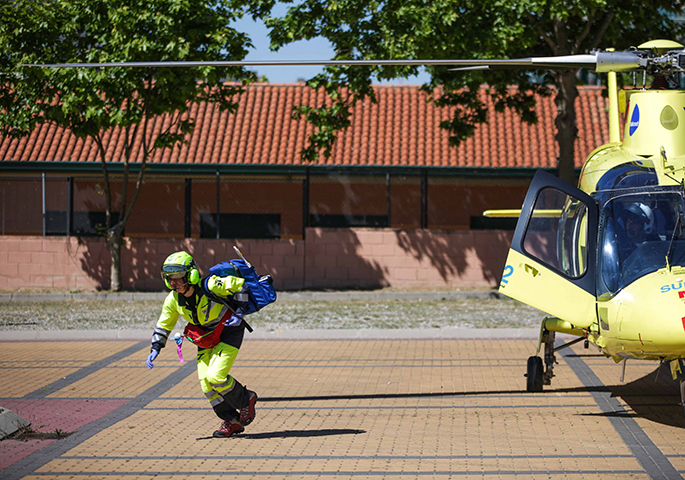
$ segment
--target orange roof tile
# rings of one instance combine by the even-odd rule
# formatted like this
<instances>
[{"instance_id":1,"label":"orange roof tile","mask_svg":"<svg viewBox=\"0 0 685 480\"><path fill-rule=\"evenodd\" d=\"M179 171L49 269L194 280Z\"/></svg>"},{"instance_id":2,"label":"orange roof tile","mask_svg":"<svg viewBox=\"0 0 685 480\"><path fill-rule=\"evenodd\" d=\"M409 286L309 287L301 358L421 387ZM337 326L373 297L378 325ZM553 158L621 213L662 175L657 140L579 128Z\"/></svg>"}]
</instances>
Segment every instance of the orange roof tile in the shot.
<instances>
[{"instance_id":1,"label":"orange roof tile","mask_svg":"<svg viewBox=\"0 0 685 480\"><path fill-rule=\"evenodd\" d=\"M378 102L374 104L368 99L355 106L350 128L340 134L329 160L322 157L312 165L464 167L555 167L557 154L554 120L556 110L553 97L537 99L538 124L526 125L512 111L497 113L489 100L483 95L489 105L488 122L478 127L473 136L458 147L450 147L447 132L439 127L440 122L450 117L450 109L438 109L417 86L374 86ZM220 112L217 106L205 104L193 105L189 114L196 121L195 131L187 137L188 144L172 150L156 151L149 161L153 163L174 164L303 165L300 155L313 128L303 119L292 119L292 109L301 102L310 105L321 105L325 95L300 84L255 84L248 87L235 114ZM41 125L27 138L20 139L0 138L0 161L98 162L97 147L90 139L78 139L62 129L49 125ZM576 105L579 136L576 142L575 163L579 167L594 148L608 141L607 102L600 87L580 87ZM122 155L121 132L116 130L104 136L107 160L114 161ZM155 119L150 128L160 131L169 118ZM138 138L133 155L141 155L141 145Z\"/></svg>"}]
</instances>

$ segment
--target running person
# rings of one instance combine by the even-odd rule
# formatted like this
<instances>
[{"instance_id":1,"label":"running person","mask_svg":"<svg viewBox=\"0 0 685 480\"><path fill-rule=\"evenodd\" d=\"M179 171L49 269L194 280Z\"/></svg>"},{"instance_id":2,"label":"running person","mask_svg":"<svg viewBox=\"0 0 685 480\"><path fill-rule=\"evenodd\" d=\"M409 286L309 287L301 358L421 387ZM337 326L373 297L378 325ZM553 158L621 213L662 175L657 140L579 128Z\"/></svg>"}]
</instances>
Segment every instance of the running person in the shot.
<instances>
[{"instance_id":1,"label":"running person","mask_svg":"<svg viewBox=\"0 0 685 480\"><path fill-rule=\"evenodd\" d=\"M199 272L192 257L187 253L182 251L171 254L162 265L162 276L167 287L172 290L164 301L162 311L153 333L151 351L147 359L147 368L152 369L154 360L164 346L179 317L209 332L222 328L218 342L213 347L202 348L198 347L197 362L198 377L203 391L217 416L223 421L219 429L212 434L216 437L228 437L244 431L244 427L253 421L255 417L256 392L247 389L229 374L231 368L238 354L244 336L245 324L242 319L240 298L244 295L244 280L236 276L219 277L211 275L206 281L201 281Z\"/></svg>"}]
</instances>

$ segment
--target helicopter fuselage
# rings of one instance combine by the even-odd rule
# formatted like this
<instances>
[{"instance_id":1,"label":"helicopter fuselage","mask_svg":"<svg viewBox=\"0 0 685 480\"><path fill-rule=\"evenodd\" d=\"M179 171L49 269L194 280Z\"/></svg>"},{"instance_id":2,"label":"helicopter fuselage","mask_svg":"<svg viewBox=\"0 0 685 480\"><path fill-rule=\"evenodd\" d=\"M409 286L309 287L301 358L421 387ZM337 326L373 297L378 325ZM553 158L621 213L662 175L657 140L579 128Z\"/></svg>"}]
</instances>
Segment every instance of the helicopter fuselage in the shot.
<instances>
[{"instance_id":1,"label":"helicopter fuselage","mask_svg":"<svg viewBox=\"0 0 685 480\"><path fill-rule=\"evenodd\" d=\"M618 103L625 115L623 140L603 145L591 153L583 166L577 188L541 172L536 175L523 206L500 287L500 292L540 309L552 316L543 321L543 329L582 336L599 347L603 353L618 362L625 358L671 360L685 357L685 191L682 186L685 175L685 90L633 90L624 94ZM617 121L618 111L610 112L610 121Z\"/></svg>"},{"instance_id":2,"label":"helicopter fuselage","mask_svg":"<svg viewBox=\"0 0 685 480\"><path fill-rule=\"evenodd\" d=\"M601 188L607 188L606 181L613 182L614 198L627 197L631 202L650 203L658 208L655 192L658 186L682 186L685 169L685 91L659 90L636 90L626 94L627 104L623 143L602 146L589 156L582 170L579 182L580 189L591 194L595 199L602 199ZM601 237L607 233L601 229L603 217L611 213L602 211L608 204L599 202L600 225L597 260L598 264L597 322L587 337L600 347L604 353L618 359L627 357L656 360L671 360L685 355L685 259L666 265L666 256L656 258L651 270L662 264L661 268L638 277L615 292L601 292L602 263L607 261L605 254L608 248ZM653 248L658 248L658 243L671 242L670 238L657 239ZM610 173L618 170L623 174L614 179ZM633 194L629 195L630 187L639 189ZM675 232L662 232L662 238ZM626 182L631 174L635 177L632 182ZM621 189L622 183L628 183L627 189ZM683 200L679 193L674 197ZM633 164L635 169L625 168Z\"/></svg>"}]
</instances>

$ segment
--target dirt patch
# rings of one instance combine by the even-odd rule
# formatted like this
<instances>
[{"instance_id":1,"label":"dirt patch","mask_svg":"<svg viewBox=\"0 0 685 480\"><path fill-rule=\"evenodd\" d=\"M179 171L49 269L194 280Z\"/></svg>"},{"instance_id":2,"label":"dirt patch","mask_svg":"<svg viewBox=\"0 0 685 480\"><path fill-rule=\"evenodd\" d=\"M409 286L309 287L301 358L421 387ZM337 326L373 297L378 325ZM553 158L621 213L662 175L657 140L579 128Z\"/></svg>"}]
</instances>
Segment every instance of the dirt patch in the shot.
<instances>
[{"instance_id":1,"label":"dirt patch","mask_svg":"<svg viewBox=\"0 0 685 480\"><path fill-rule=\"evenodd\" d=\"M37 440L54 440L66 438L75 432L65 432L58 429L51 432L47 432L35 431L29 427L26 427L5 438L4 440L16 440L20 441Z\"/></svg>"},{"instance_id":2,"label":"dirt patch","mask_svg":"<svg viewBox=\"0 0 685 480\"><path fill-rule=\"evenodd\" d=\"M249 322L253 327L271 331L282 329L384 329L419 328L525 328L538 326L544 314L533 308L509 299L489 299L468 298L460 300L453 299L431 300L393 300L279 301L250 316ZM0 311L0 331L33 330L84 330L139 329L152 331L157 320L163 303L157 300L118 301L65 300L61 301L13 302L5 303ZM176 328L181 331L185 323L180 322Z\"/></svg>"}]
</instances>

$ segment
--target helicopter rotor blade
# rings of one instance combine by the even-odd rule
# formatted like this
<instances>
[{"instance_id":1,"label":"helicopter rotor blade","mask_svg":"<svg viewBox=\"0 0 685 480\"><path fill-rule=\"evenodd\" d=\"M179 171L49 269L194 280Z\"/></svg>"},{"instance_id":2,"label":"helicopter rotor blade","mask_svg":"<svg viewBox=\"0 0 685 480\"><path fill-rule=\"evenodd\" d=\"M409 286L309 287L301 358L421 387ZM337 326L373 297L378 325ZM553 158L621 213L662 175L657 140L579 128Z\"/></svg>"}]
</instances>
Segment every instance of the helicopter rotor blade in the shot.
<instances>
[{"instance_id":1,"label":"helicopter rotor blade","mask_svg":"<svg viewBox=\"0 0 685 480\"><path fill-rule=\"evenodd\" d=\"M460 59L372 60L249 60L235 61L231 60L209 61L171 61L149 62L114 62L92 63L38 64L29 64L25 66L55 68L94 67L150 67L154 68L167 67L229 67L244 66L248 67L269 66L456 66L460 69L475 70L479 69L520 67L562 69L586 68L600 72L624 72L637 70L646 66L645 60L632 52L597 52L593 54L574 55L553 57L536 57L513 59L488 59L464 60Z\"/></svg>"},{"instance_id":2,"label":"helicopter rotor blade","mask_svg":"<svg viewBox=\"0 0 685 480\"><path fill-rule=\"evenodd\" d=\"M240 61L224 60L220 61L172 61L150 62L120 62L86 63L44 64L27 64L27 66L54 68L93 67L204 67L208 66L217 67L250 66L350 66L411 66L442 65L447 66L463 64L468 65L475 63L480 63L484 61L454 60L267 60L244 60Z\"/></svg>"},{"instance_id":3,"label":"helicopter rotor blade","mask_svg":"<svg viewBox=\"0 0 685 480\"><path fill-rule=\"evenodd\" d=\"M610 71L619 72L633 71L641 67L640 57L631 52L597 52L596 54L576 55L552 57L536 57L494 61L482 61L476 66L451 69L452 71L499 69L517 67L524 67L548 69L563 69L586 68L602 73Z\"/></svg>"}]
</instances>

